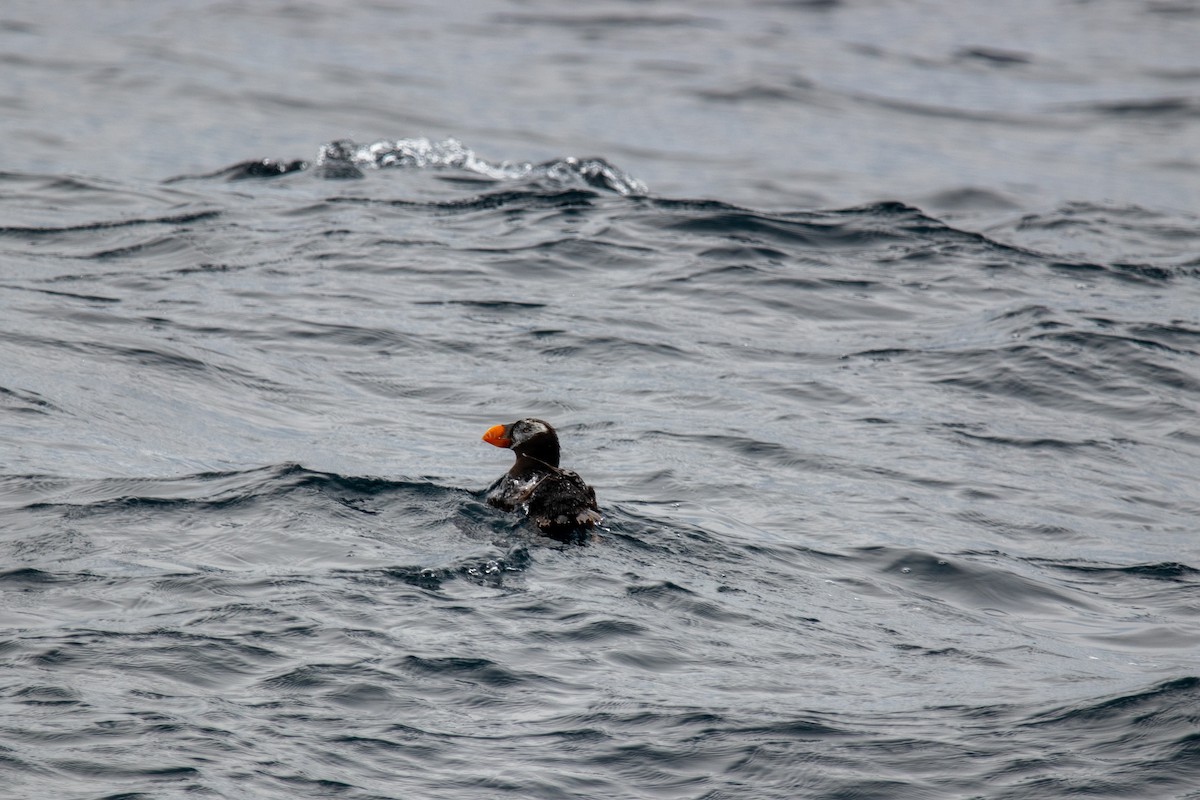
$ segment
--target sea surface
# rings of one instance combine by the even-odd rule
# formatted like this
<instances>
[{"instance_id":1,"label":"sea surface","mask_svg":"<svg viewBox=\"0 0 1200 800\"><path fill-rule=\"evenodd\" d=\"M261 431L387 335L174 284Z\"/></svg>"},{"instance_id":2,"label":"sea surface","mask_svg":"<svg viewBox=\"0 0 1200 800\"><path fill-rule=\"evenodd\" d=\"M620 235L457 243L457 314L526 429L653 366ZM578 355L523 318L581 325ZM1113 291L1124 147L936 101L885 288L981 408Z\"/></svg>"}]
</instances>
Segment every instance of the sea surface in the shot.
<instances>
[{"instance_id":1,"label":"sea surface","mask_svg":"<svg viewBox=\"0 0 1200 800\"><path fill-rule=\"evenodd\" d=\"M601 2L279 2L6 0L0 9L0 798L249 798L638 800L1200 798L1200 6L1185 0ZM479 440L486 428L532 415L558 427L567 465L595 487L605 522L584 545L561 545L482 501L513 456Z\"/></svg>"}]
</instances>

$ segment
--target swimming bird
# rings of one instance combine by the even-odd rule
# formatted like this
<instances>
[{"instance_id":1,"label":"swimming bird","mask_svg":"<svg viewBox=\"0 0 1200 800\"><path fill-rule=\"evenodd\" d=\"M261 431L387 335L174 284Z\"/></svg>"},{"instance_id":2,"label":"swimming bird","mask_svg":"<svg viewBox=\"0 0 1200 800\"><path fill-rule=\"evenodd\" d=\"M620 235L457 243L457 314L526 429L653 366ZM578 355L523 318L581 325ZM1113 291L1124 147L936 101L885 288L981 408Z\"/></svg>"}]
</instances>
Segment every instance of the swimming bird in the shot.
<instances>
[{"instance_id":1,"label":"swimming bird","mask_svg":"<svg viewBox=\"0 0 1200 800\"><path fill-rule=\"evenodd\" d=\"M527 418L506 425L497 423L483 434L482 440L495 446L512 449L517 457L511 469L490 486L485 499L490 505L509 511L522 510L541 532L556 538L563 538L592 528L603 519L597 505L594 490L575 472L560 467L560 444L554 428L543 420Z\"/></svg>"}]
</instances>

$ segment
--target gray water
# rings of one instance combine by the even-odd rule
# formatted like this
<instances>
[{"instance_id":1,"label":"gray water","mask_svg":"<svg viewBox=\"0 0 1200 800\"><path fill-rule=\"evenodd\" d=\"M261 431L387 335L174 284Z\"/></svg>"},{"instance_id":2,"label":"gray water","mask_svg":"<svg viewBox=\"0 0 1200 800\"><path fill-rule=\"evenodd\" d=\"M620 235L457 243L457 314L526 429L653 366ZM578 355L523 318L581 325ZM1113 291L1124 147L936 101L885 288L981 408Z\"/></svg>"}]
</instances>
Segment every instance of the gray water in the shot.
<instances>
[{"instance_id":1,"label":"gray water","mask_svg":"<svg viewBox=\"0 0 1200 800\"><path fill-rule=\"evenodd\" d=\"M284 4L8 2L0 15L0 546L0 796L19 798L966 798L1200 798L1200 551L1197 543L1200 368L1200 10L1187 3L670 3ZM564 546L484 503L482 491L512 460L478 439L491 424L538 415L560 428L565 462L595 487L606 521L586 546Z\"/></svg>"}]
</instances>

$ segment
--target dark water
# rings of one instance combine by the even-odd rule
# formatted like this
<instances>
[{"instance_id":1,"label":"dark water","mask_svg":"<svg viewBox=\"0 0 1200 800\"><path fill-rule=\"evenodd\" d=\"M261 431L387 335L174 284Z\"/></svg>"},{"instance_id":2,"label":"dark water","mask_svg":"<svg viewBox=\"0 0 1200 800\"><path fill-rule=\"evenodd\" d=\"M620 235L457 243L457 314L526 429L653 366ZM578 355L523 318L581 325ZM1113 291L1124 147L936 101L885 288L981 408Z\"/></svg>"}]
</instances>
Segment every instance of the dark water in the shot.
<instances>
[{"instance_id":1,"label":"dark water","mask_svg":"<svg viewBox=\"0 0 1200 800\"><path fill-rule=\"evenodd\" d=\"M404 3L5 3L0 18L0 686L0 796L83 798L1200 798L1200 217L1200 11L1189 3L830 3ZM512 458L478 440L486 427L531 414L557 424L568 464L595 485L607 521L588 547L562 547L482 503L482 490Z\"/></svg>"}]
</instances>

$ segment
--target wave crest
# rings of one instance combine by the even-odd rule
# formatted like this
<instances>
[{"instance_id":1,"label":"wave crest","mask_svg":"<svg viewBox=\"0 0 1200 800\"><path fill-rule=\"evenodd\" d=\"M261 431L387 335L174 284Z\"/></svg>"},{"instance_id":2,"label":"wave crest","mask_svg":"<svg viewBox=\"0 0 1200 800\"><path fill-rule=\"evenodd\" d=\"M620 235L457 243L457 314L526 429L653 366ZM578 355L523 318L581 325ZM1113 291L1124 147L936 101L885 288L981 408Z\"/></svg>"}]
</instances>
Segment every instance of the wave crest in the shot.
<instances>
[{"instance_id":1,"label":"wave crest","mask_svg":"<svg viewBox=\"0 0 1200 800\"><path fill-rule=\"evenodd\" d=\"M474 151L455 138L433 141L423 136L415 139L381 140L366 145L347 140L330 142L321 147L316 166L324 177L361 177L364 169L404 168L413 169L449 169L469 172L494 180L543 180L557 185L584 186L611 191L624 195L645 195L648 190L645 184L603 159L567 157L538 163L510 161L493 162L479 157Z\"/></svg>"}]
</instances>

